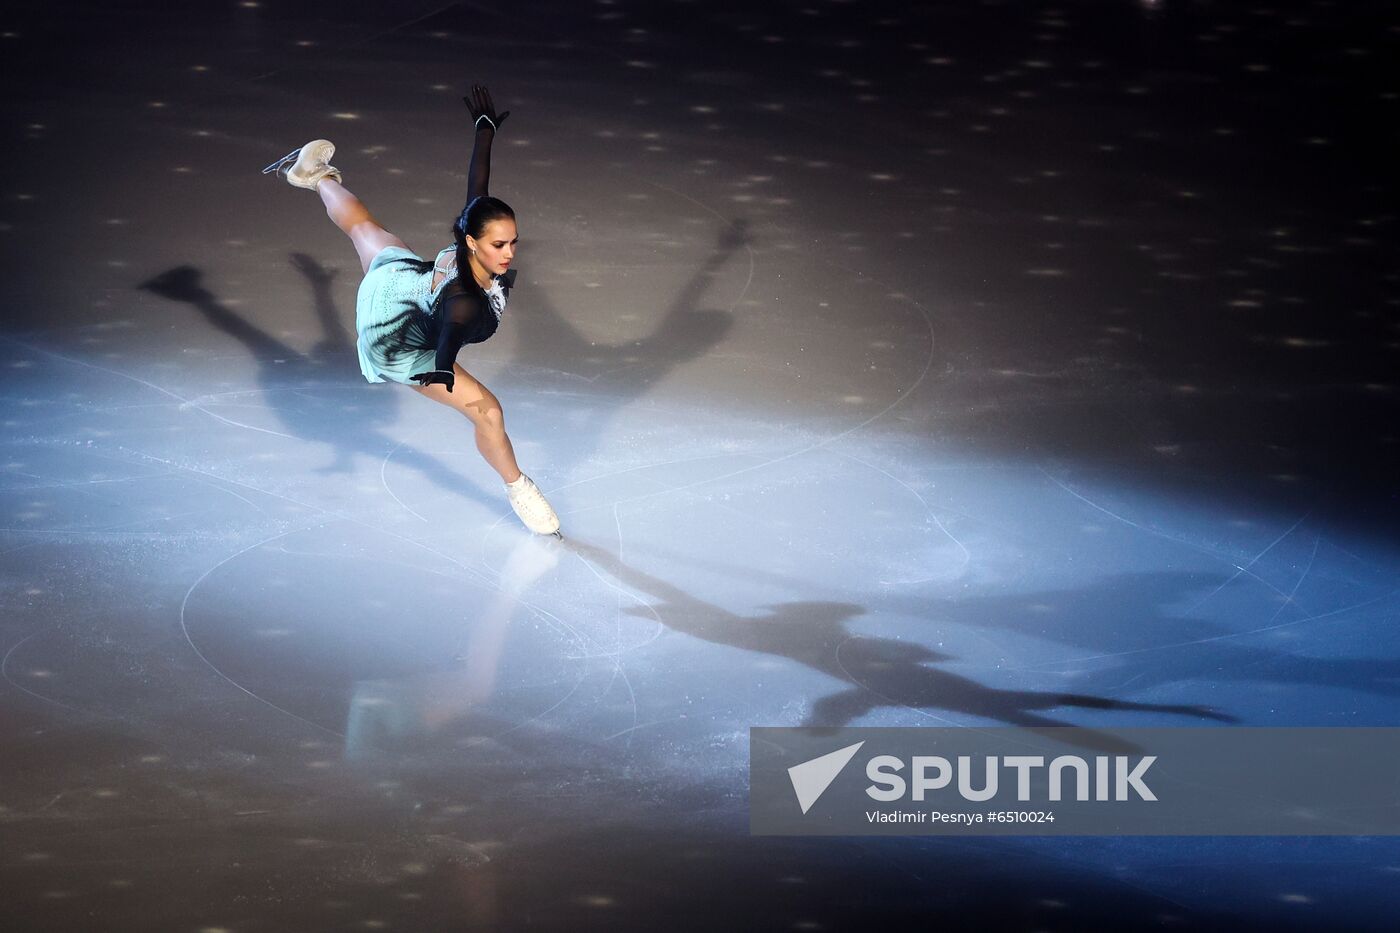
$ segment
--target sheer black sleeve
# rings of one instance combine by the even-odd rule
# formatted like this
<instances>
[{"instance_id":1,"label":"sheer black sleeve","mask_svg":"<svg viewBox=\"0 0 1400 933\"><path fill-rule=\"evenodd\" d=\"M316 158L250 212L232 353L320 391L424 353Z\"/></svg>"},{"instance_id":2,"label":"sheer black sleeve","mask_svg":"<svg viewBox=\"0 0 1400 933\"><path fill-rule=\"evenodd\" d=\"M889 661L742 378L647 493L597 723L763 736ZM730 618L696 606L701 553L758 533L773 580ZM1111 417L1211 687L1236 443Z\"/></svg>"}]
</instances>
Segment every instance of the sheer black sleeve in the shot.
<instances>
[{"instance_id":1,"label":"sheer black sleeve","mask_svg":"<svg viewBox=\"0 0 1400 933\"><path fill-rule=\"evenodd\" d=\"M442 321L436 352L435 369L450 371L461 347L479 332L487 317L494 317L485 294L478 288L455 289L444 297Z\"/></svg>"},{"instance_id":2,"label":"sheer black sleeve","mask_svg":"<svg viewBox=\"0 0 1400 933\"><path fill-rule=\"evenodd\" d=\"M414 374L411 378L423 385L438 383L446 385L451 392L454 381L453 365L461 348L465 343L480 341L484 328L496 321L486 296L479 288L464 288L453 281L441 300L441 311L433 372Z\"/></svg>"},{"instance_id":3,"label":"sheer black sleeve","mask_svg":"<svg viewBox=\"0 0 1400 933\"><path fill-rule=\"evenodd\" d=\"M469 167L468 204L474 198L488 195L491 149L495 131L486 121L482 121L475 133L475 139Z\"/></svg>"}]
</instances>

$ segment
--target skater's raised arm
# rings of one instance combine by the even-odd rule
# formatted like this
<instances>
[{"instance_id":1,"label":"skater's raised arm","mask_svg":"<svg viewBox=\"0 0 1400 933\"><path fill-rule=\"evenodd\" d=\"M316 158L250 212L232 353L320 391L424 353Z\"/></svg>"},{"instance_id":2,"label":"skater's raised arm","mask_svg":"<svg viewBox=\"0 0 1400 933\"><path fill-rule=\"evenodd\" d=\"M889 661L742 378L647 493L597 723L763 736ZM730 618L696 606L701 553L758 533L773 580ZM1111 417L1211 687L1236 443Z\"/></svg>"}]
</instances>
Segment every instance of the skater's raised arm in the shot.
<instances>
[{"instance_id":1,"label":"skater's raised arm","mask_svg":"<svg viewBox=\"0 0 1400 933\"><path fill-rule=\"evenodd\" d=\"M463 98L473 117L475 128L474 144L469 169L468 203L476 197L486 196L488 192L491 147L495 132L508 116L509 111L497 114L488 90L482 85L473 85L471 93Z\"/></svg>"}]
</instances>

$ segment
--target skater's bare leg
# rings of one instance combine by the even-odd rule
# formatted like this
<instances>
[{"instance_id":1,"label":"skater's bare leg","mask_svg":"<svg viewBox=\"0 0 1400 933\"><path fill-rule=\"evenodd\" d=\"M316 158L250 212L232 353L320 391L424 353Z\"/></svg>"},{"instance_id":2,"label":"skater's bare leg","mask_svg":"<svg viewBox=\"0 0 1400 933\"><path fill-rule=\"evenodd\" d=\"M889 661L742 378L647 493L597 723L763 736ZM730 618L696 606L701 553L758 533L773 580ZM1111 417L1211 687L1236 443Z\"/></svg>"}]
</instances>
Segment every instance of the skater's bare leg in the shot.
<instances>
[{"instance_id":1,"label":"skater's bare leg","mask_svg":"<svg viewBox=\"0 0 1400 933\"><path fill-rule=\"evenodd\" d=\"M477 448L485 460L501 477L504 483L512 483L521 476L509 437L505 432L503 414L499 401L490 391L459 365L454 363L455 381L453 391L449 393L444 385L410 386L417 392L464 414L474 425Z\"/></svg>"},{"instance_id":2,"label":"skater's bare leg","mask_svg":"<svg viewBox=\"0 0 1400 933\"><path fill-rule=\"evenodd\" d=\"M352 240L360 260L362 271L367 271L369 264L378 252L388 246L408 247L402 240L387 231L378 224L363 203L334 178L325 177L315 186L331 220Z\"/></svg>"}]
</instances>

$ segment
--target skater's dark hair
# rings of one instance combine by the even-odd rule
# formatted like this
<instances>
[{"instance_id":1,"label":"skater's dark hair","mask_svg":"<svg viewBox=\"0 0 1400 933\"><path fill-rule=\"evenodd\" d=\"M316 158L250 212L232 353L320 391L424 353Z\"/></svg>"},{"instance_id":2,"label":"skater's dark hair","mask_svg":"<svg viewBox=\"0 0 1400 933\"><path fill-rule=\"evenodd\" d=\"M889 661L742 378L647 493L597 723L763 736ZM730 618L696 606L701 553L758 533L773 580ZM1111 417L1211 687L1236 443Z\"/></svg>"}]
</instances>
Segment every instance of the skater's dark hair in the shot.
<instances>
[{"instance_id":1,"label":"skater's dark hair","mask_svg":"<svg viewBox=\"0 0 1400 933\"><path fill-rule=\"evenodd\" d=\"M464 242L467 235L477 238L481 236L487 224L500 219L515 219L515 215L511 207L501 200L490 196L478 196L469 202L453 225L454 240L460 245Z\"/></svg>"}]
</instances>

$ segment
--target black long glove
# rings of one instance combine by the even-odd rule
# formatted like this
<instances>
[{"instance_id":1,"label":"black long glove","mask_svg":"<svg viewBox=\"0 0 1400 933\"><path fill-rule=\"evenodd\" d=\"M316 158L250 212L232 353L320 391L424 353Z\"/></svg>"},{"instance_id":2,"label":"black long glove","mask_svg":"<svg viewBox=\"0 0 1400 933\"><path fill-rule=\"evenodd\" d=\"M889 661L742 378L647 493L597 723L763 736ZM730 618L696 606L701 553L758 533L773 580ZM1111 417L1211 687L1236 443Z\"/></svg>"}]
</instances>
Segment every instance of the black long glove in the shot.
<instances>
[{"instance_id":1,"label":"black long glove","mask_svg":"<svg viewBox=\"0 0 1400 933\"><path fill-rule=\"evenodd\" d=\"M498 130L508 116L510 111L497 113L487 88L482 85L476 84L472 86L470 94L463 97L463 101L468 107L473 117L475 126L480 129L483 120L490 124L493 130Z\"/></svg>"}]
</instances>

